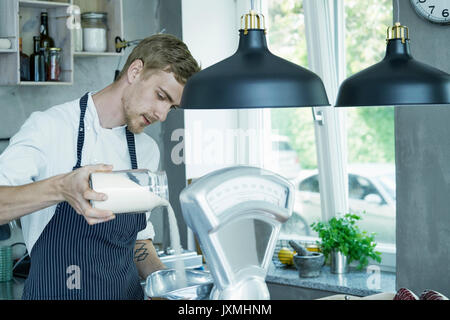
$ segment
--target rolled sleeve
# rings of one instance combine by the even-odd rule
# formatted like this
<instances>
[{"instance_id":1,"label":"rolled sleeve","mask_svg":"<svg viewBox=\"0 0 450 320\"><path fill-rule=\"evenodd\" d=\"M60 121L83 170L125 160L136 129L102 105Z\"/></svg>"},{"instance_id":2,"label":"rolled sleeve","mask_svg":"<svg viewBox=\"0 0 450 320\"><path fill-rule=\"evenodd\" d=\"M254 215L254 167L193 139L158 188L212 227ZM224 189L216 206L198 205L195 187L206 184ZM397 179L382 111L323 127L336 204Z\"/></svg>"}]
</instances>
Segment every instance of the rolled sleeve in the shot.
<instances>
[{"instance_id":1,"label":"rolled sleeve","mask_svg":"<svg viewBox=\"0 0 450 320\"><path fill-rule=\"evenodd\" d=\"M19 132L12 137L9 145L0 156L0 185L7 185L14 186L27 184L38 180L44 173L46 165L45 150L46 126L39 112L35 112L27 120L20 129Z\"/></svg>"},{"instance_id":2,"label":"rolled sleeve","mask_svg":"<svg viewBox=\"0 0 450 320\"><path fill-rule=\"evenodd\" d=\"M150 220L150 212L146 212L146 217L147 223L146 228L137 233L137 240L144 240L153 239L155 235L154 229L152 224Z\"/></svg>"}]
</instances>

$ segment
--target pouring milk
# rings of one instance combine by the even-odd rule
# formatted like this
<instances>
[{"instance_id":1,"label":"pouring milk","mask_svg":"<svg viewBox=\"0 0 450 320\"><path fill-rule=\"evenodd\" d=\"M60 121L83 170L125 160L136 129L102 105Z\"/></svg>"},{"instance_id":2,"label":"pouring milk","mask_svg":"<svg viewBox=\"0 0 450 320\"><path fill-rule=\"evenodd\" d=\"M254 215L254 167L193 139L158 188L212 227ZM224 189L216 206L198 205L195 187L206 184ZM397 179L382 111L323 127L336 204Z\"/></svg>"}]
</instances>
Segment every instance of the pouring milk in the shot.
<instances>
[{"instance_id":1,"label":"pouring milk","mask_svg":"<svg viewBox=\"0 0 450 320\"><path fill-rule=\"evenodd\" d=\"M149 212L158 207L167 207L170 232L170 237L171 247L175 250L175 255L181 256L182 250L177 222L173 209L168 201L152 192L148 186L143 186L132 180L132 176L128 176L125 174L108 173L100 172L91 173L91 188L96 192L106 194L108 198L104 201L92 201L92 206L99 209L112 211L115 214L126 214L144 212ZM175 268L180 275L179 287L186 287L187 285L184 264L182 260L178 259L175 262Z\"/></svg>"}]
</instances>

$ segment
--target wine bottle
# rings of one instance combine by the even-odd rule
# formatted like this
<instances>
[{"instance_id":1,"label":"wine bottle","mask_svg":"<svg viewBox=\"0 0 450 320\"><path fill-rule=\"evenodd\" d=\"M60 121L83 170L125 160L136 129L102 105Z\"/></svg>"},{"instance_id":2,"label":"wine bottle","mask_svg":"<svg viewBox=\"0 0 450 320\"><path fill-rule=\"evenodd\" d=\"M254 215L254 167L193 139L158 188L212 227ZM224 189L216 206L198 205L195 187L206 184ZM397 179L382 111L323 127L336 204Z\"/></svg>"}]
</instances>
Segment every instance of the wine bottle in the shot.
<instances>
[{"instance_id":1,"label":"wine bottle","mask_svg":"<svg viewBox=\"0 0 450 320\"><path fill-rule=\"evenodd\" d=\"M29 56L23 53L22 50L22 38L19 38L19 42L20 60L20 80L23 81L29 81L30 79L30 60Z\"/></svg>"},{"instance_id":2,"label":"wine bottle","mask_svg":"<svg viewBox=\"0 0 450 320\"><path fill-rule=\"evenodd\" d=\"M45 81L46 79L45 66L45 59L43 51L40 47L40 42L41 38L39 36L36 36L32 39L34 39L34 51L32 55L30 56L31 64L30 62L31 80L34 81Z\"/></svg>"},{"instance_id":3,"label":"wine bottle","mask_svg":"<svg viewBox=\"0 0 450 320\"><path fill-rule=\"evenodd\" d=\"M46 50L55 46L54 43L54 39L49 36L48 17L48 16L47 12L41 12L41 16L40 37L40 48Z\"/></svg>"}]
</instances>

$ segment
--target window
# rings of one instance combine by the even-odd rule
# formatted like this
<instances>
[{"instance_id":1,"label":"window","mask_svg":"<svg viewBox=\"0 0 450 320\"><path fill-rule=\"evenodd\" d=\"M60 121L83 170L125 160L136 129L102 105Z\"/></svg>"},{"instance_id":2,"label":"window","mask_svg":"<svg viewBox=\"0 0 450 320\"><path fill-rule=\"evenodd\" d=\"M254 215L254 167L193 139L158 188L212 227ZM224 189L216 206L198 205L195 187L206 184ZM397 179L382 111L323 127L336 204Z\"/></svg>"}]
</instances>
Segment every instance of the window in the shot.
<instances>
[{"instance_id":1,"label":"window","mask_svg":"<svg viewBox=\"0 0 450 320\"><path fill-rule=\"evenodd\" d=\"M314 126L311 108L283 108L269 110L269 114L272 133L272 151L274 165L267 168L280 174L292 182L296 187L294 210L292 217L282 226L281 233L283 237L296 236L310 236L312 233L309 225L313 222L313 219L320 218L321 213L320 198L317 178L312 177L302 182L305 177L300 175L311 170L317 170L317 159ZM308 64L305 31L303 1L295 0L267 0L268 13L266 22L268 30L267 39L269 47L272 53L304 67ZM300 183L302 187L310 189L309 197L305 200L309 203L304 203L304 198L299 197L298 187Z\"/></svg>"},{"instance_id":2,"label":"window","mask_svg":"<svg viewBox=\"0 0 450 320\"><path fill-rule=\"evenodd\" d=\"M363 218L359 224L360 228L376 233L378 241L384 243L393 243L395 240L395 222L392 218L395 212L395 200L392 196L392 192L382 181L386 176L379 177L374 175L369 178L359 175L349 174L349 211L360 214ZM314 175L306 178L296 185L296 206L300 213L299 217L293 216L292 219L297 223L289 222L284 229L294 232L296 227L300 228L303 232L302 235L312 236L316 234L309 227L312 222L320 220L321 216L320 199L320 189L318 175Z\"/></svg>"},{"instance_id":3,"label":"window","mask_svg":"<svg viewBox=\"0 0 450 320\"><path fill-rule=\"evenodd\" d=\"M379 226L384 224L391 234L377 235L377 242L395 243L395 185L393 108L342 108L348 111L344 118L338 118L339 141L345 140L345 145L323 157L323 150L328 145L336 145L332 139L337 130L330 130L323 134L314 123L311 108L237 110L215 110L211 116L202 110L202 128L224 129L236 129L263 128L264 138L240 148L235 142L225 142L224 146L235 148L249 157L254 155L263 160L263 166L280 174L292 182L296 189L294 213L289 221L283 225L281 237L302 236L314 236L309 227L310 223L322 218L323 212L335 212L326 189L331 185L323 180L327 175L318 176L318 166L323 173L324 166L334 173L348 164L348 197L340 195L338 200L347 199L350 210L373 211L377 213L372 220L366 213L363 228L368 231L376 231ZM345 78L381 60L386 47L385 36L386 27L392 24L392 0L378 0L364 1L352 0L320 1L290 0L260 0L266 20L268 46L272 53L305 67L325 61L324 57L331 57L330 52L339 52L337 73L343 78L342 70L346 69ZM210 14L201 13L203 18L212 16L209 26L217 26L218 30L209 30L208 34L221 34L221 38L212 45L204 47L204 33L183 26L184 37L205 67L221 60L234 53L238 39L235 27L240 25L236 16L249 11L239 6L249 6L250 2L242 1L203 1ZM323 34L333 35L328 28L320 28L324 23L325 10L320 10L319 2L322 7L331 4L339 4L338 21L332 28L339 29L338 36L342 36L341 31L345 28L345 38L335 42L335 48L328 46L323 49ZM189 27L198 29L198 12L190 7L183 8L183 23L190 21ZM206 167L203 162L198 171L190 169L194 166L187 165L187 175L194 178L216 169L218 165ZM199 114L192 111L185 114L188 130L199 118ZM313 14L307 22L308 26L314 21L315 28L305 29L305 10L310 14L313 9ZM395 247L391 246L386 252L391 252L390 266L395 266ZM323 63L323 79L330 78L333 72ZM192 139L195 150L204 150L200 139ZM337 154L344 155L349 160L333 161ZM380 168L376 176L367 175L372 172L374 164ZM215 12L221 12L221 23L217 23ZM362 172L356 170L367 165L373 167ZM341 62L345 46L346 63ZM308 57L308 51L312 49L316 54ZM340 173L339 180L343 183L345 175ZM226 165L248 164L242 161ZM394 214L387 213L390 206L394 209ZM184 19L187 13L192 14L191 19ZM345 11L345 24L340 22ZM307 47L307 37L313 45ZM320 191L319 181L325 184ZM337 14L331 10L326 15ZM367 190L361 193L359 188ZM383 255L383 264L387 261Z\"/></svg>"},{"instance_id":4,"label":"window","mask_svg":"<svg viewBox=\"0 0 450 320\"><path fill-rule=\"evenodd\" d=\"M380 244L395 244L395 156L394 133L394 108L370 107L368 108L346 108L345 122L348 182L348 208L350 212L361 213L362 219L359 224L361 229L376 233L376 241ZM312 222L322 219L320 189L318 175L317 151L316 147L317 137L310 108L296 108L294 109L274 109L270 111L271 129L273 133L287 137L289 145L297 153L300 170L294 178L290 178L296 189L293 217L282 227L280 239L295 236L316 236L309 227ZM346 78L382 60L385 53L385 30L392 22L392 1L385 0L365 2L354 0L344 0L345 30L345 60ZM268 27L268 45L273 53L302 66L308 67L304 13L304 1L284 0L266 0ZM281 153L282 145L278 143L278 152Z\"/></svg>"},{"instance_id":5,"label":"window","mask_svg":"<svg viewBox=\"0 0 450 320\"><path fill-rule=\"evenodd\" d=\"M395 244L395 157L394 124L394 108L384 107L367 107L363 108L347 108L347 130L349 189L349 211L360 213L362 217L359 225L361 229L376 233L375 240L379 243ZM345 39L347 77L368 67L382 60L385 53L385 30L392 22L392 0L366 1L344 0L346 41Z\"/></svg>"}]
</instances>

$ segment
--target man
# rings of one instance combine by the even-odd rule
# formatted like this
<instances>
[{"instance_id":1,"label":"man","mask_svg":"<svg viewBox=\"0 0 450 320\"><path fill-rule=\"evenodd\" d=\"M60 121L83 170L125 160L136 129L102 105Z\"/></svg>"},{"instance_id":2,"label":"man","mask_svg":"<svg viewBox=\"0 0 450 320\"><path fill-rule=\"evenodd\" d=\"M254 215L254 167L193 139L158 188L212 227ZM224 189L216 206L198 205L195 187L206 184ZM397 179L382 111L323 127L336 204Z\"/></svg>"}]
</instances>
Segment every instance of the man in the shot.
<instances>
[{"instance_id":1,"label":"man","mask_svg":"<svg viewBox=\"0 0 450 320\"><path fill-rule=\"evenodd\" d=\"M50 108L44 112L34 112L11 141L9 146L0 157L0 225L20 217L26 245L31 258L31 269L24 288L23 299L144 299L139 277L144 278L150 273L165 267L159 259L151 240L154 234L148 213L115 215L111 212L92 208L89 200L105 200L105 195L89 189L89 177L92 172L144 168L155 171L159 163L159 151L156 142L143 132L144 128L158 121L164 121L169 111L180 103L183 89L187 79L200 69L185 44L174 36L159 34L145 39L133 50L117 80L112 84L95 94L87 93L80 99Z\"/></svg>"}]
</instances>

